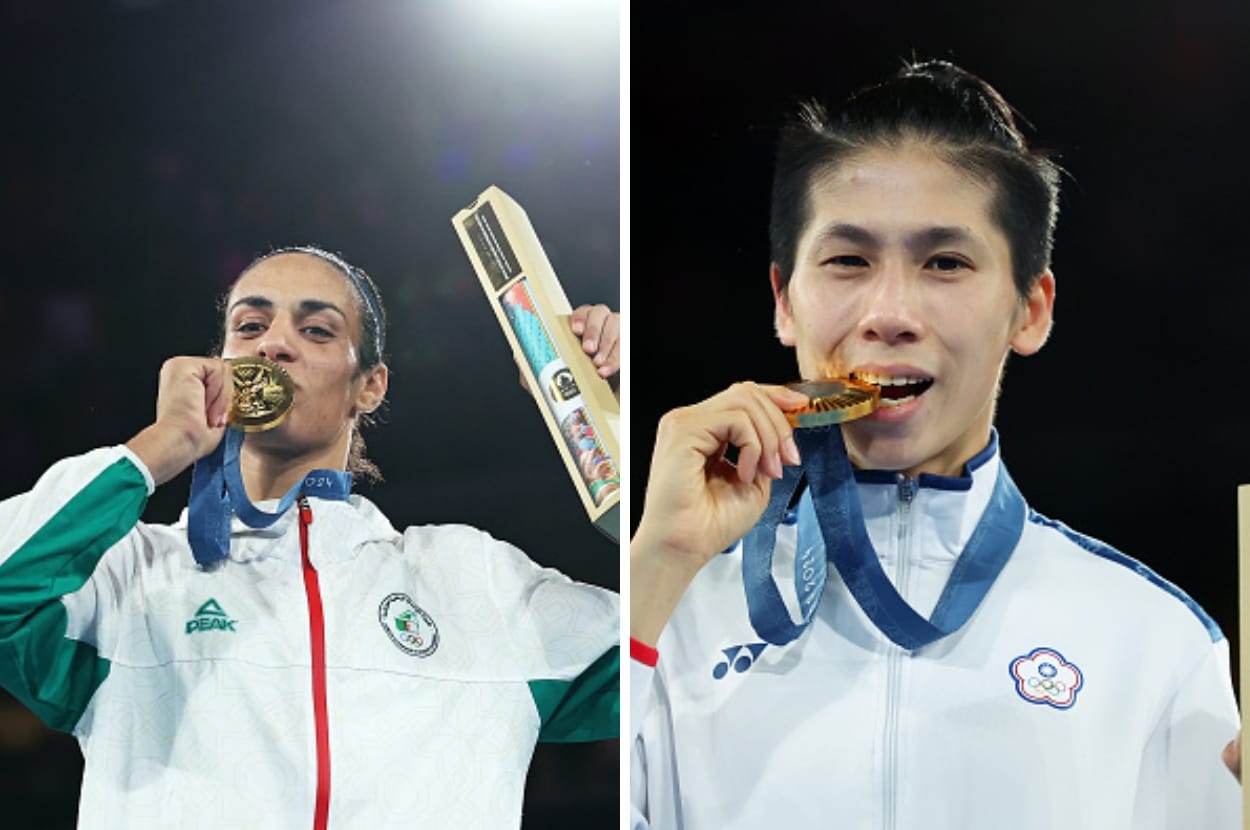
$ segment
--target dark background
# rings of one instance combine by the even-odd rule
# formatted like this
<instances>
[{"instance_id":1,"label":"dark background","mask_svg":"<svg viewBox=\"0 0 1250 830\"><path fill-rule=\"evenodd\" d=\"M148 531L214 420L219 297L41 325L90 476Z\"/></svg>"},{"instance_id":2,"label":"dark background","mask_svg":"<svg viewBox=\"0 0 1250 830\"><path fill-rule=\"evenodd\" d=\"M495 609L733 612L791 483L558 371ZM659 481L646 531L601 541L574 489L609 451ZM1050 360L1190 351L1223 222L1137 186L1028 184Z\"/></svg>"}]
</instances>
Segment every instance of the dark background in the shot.
<instances>
[{"instance_id":1,"label":"dark background","mask_svg":"<svg viewBox=\"0 0 1250 830\"><path fill-rule=\"evenodd\" d=\"M1039 355L1010 360L997 421L1004 460L1033 508L1136 557L1190 593L1217 621L1237 649L1237 486L1250 481L1250 443L1246 439L1247 191L1250 175L1246 138L1250 120L1250 9L1228 1L1044 4L887 2L772 4L764 14L699 3L676 5L644 29L637 10L632 20L631 154L632 323L630 394L632 503L640 508L656 421L665 409L703 399L738 380L781 382L797 379L793 354L775 341L768 271L767 215L774 130L802 96L844 96L893 73L912 56L949 59L988 79L1037 129L1025 133L1035 146L1054 150L1066 170L1053 264L1058 286L1054 334Z\"/></svg>"},{"instance_id":2,"label":"dark background","mask_svg":"<svg viewBox=\"0 0 1250 830\"><path fill-rule=\"evenodd\" d=\"M450 220L490 184L499 185L525 208L572 303L620 303L620 30L617 4L590 0L407 0L395 2L120 0L52 3L31 1L0 3L0 245L0 347L9 389L0 428L4 497L23 491L56 459L126 440L153 418L158 368L170 355L206 353L221 324L214 303L245 264L272 246L311 243L338 252L374 276L390 309L391 392L385 422L365 433L387 483L359 488L399 526L456 521L480 527L577 579L619 590L618 549L590 526L536 406L520 387L510 350ZM73 827L82 764L74 739L49 732L0 691L0 794L4 828ZM618 816L618 743L540 747L529 780L525 828L613 826ZM186 503L189 471L152 496L144 519L171 522Z\"/></svg>"}]
</instances>

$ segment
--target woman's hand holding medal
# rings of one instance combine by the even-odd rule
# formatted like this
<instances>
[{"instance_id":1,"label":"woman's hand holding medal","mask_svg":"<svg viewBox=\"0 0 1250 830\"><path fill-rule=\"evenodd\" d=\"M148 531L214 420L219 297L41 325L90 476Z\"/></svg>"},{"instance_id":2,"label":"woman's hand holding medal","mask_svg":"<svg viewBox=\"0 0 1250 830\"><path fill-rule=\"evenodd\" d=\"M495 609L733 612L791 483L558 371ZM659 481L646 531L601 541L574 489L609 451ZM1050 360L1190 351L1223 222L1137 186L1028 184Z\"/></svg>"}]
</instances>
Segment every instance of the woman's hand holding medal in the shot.
<instances>
[{"instance_id":1,"label":"woman's hand holding medal","mask_svg":"<svg viewBox=\"0 0 1250 830\"><path fill-rule=\"evenodd\" d=\"M767 504L772 481L781 477L783 464L801 463L785 413L806 406L809 397L786 387L740 383L700 403L668 412L660 421L642 518L631 544L631 637L653 645L697 570L747 532L759 518ZM738 449L737 464L731 463L724 455L731 445Z\"/></svg>"},{"instance_id":2,"label":"woman's hand holding medal","mask_svg":"<svg viewBox=\"0 0 1250 830\"><path fill-rule=\"evenodd\" d=\"M147 466L157 485L170 480L215 448L223 436L229 412L232 388L229 363L220 358L196 357L173 357L164 362L160 372L155 422L130 440L127 445Z\"/></svg>"}]
</instances>

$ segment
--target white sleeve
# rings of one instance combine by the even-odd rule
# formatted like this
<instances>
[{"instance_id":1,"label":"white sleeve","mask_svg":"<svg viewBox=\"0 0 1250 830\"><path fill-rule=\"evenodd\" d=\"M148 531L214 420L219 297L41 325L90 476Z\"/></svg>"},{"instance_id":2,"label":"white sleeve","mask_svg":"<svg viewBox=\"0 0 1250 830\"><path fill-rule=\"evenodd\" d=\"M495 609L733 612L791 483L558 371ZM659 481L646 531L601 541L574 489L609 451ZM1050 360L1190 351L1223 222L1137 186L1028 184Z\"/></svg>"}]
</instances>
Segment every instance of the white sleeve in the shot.
<instances>
[{"instance_id":1,"label":"white sleeve","mask_svg":"<svg viewBox=\"0 0 1250 830\"><path fill-rule=\"evenodd\" d=\"M1169 830L1224 830L1242 828L1240 785L1223 763L1221 755L1226 744L1236 736L1239 725L1238 710L1231 683L1228 640L1220 639L1210 650L1188 677L1164 711L1151 741L1157 761L1152 764L1164 780L1156 782L1144 765L1138 809L1154 799L1149 796L1157 783L1166 795L1166 821L1161 825ZM1133 826L1157 826L1158 818L1141 815L1142 821Z\"/></svg>"},{"instance_id":2,"label":"white sleeve","mask_svg":"<svg viewBox=\"0 0 1250 830\"><path fill-rule=\"evenodd\" d=\"M517 645L512 659L528 684L541 720L540 742L579 742L618 738L620 733L620 633L619 595L607 589L573 581L556 570L539 566L516 547L474 530L481 543L481 573L485 573L500 615L500 626Z\"/></svg>"},{"instance_id":3,"label":"white sleeve","mask_svg":"<svg viewBox=\"0 0 1250 830\"><path fill-rule=\"evenodd\" d=\"M636 660L630 660L631 767L630 772L631 830L681 830L679 788L677 780L670 707L666 693L662 666L653 668Z\"/></svg>"},{"instance_id":4,"label":"white sleeve","mask_svg":"<svg viewBox=\"0 0 1250 830\"><path fill-rule=\"evenodd\" d=\"M641 736L644 720L650 705L655 674L655 668L632 658L630 662L630 737L632 744L629 784L630 788L630 825L633 830L646 830L649 826L646 816L647 761L645 755L645 745Z\"/></svg>"}]
</instances>

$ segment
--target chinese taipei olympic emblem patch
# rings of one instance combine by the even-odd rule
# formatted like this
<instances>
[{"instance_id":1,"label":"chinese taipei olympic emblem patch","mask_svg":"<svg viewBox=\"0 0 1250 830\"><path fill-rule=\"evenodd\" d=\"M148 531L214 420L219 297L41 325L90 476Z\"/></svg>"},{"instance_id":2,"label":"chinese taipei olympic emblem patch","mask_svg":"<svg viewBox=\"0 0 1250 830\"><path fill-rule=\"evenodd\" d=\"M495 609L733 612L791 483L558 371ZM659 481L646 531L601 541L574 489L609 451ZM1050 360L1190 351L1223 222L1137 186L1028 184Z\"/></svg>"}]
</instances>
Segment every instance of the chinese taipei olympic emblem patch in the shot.
<instances>
[{"instance_id":1,"label":"chinese taipei olympic emblem patch","mask_svg":"<svg viewBox=\"0 0 1250 830\"><path fill-rule=\"evenodd\" d=\"M428 657L437 649L439 642L439 635L437 627L431 616L413 602L406 594L392 593L383 600L379 607L379 622L392 641L405 653L418 657Z\"/></svg>"},{"instance_id":2,"label":"chinese taipei olympic emblem patch","mask_svg":"<svg viewBox=\"0 0 1250 830\"><path fill-rule=\"evenodd\" d=\"M1056 649L1039 647L1025 655L1017 657L1011 662L1009 670L1015 682L1017 692L1024 700L1041 705L1047 705L1059 709L1069 709L1074 705L1078 691L1083 687L1083 676L1081 670L1073 663L1068 662Z\"/></svg>"}]
</instances>

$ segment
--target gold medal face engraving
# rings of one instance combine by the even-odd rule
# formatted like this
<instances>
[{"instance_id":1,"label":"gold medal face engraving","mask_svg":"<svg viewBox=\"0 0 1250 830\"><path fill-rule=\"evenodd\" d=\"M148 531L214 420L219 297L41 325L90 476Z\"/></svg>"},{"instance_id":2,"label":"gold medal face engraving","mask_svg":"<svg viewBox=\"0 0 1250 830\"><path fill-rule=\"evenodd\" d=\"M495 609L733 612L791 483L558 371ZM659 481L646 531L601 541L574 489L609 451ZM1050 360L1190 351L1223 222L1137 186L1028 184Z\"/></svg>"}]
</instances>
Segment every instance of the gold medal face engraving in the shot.
<instances>
[{"instance_id":1,"label":"gold medal face engraving","mask_svg":"<svg viewBox=\"0 0 1250 830\"><path fill-rule=\"evenodd\" d=\"M872 413L880 404L880 388L873 384L846 378L830 378L826 379L791 383L787 387L808 395L810 401L807 407L785 413L790 424L797 428L810 428L830 425L856 419Z\"/></svg>"},{"instance_id":2,"label":"gold medal face engraving","mask_svg":"<svg viewBox=\"0 0 1250 830\"><path fill-rule=\"evenodd\" d=\"M238 357L229 360L233 382L234 390L229 416L229 426L247 432L265 431L279 425L285 418L292 407L294 395L294 384L288 373L275 362L259 357Z\"/></svg>"}]
</instances>

